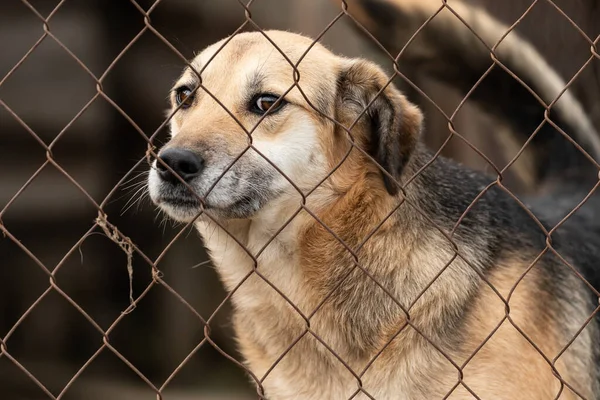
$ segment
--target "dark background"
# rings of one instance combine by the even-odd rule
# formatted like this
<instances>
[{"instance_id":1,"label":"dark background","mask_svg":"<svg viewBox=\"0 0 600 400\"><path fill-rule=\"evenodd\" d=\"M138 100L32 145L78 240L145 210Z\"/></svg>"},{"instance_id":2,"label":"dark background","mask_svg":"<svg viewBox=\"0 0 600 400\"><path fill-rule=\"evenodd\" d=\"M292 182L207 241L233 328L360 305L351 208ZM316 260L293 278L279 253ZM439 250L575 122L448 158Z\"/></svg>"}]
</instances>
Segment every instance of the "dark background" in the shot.
<instances>
[{"instance_id":1,"label":"dark background","mask_svg":"<svg viewBox=\"0 0 600 400\"><path fill-rule=\"evenodd\" d=\"M100 96L77 119L70 123L98 92L93 78L52 38L47 36L18 69L0 84L0 130L0 217L7 231L52 271L58 266L55 284L105 331L130 304L126 254L103 234L92 234L78 247L78 240L92 227L98 211L78 188L52 164L48 164L7 209L6 205L48 158L45 150L22 124L26 124L47 145L63 132L52 149L52 158L97 202L102 202L112 189L146 155L147 143L127 119ZM102 334L54 288L21 318L49 287L49 276L10 237L0 234L0 338L6 339L6 351L56 396L102 345ZM109 336L110 344L158 388L204 338L203 324L174 294L158 284L119 322ZM168 90L185 63L151 32L147 30L111 69L102 82L102 91L128 115L148 137L162 125ZM50 31L99 78L144 26L144 16L127 0L66 0L49 22ZM243 9L236 0L163 0L150 15L151 22L186 58L237 29L245 20ZM226 297L210 265L191 268L207 259L196 232L184 233L157 264L165 281L206 320ZM243 371L205 343L177 374L163 394L168 400L255 398ZM545 1L541 1L516 29L537 45L564 78L569 81L589 56L589 46L574 27ZM84 370L62 398L69 399L156 399L152 389L109 349L104 349ZM110 220L154 261L180 229L162 221L148 200L125 209L134 191L122 185L103 208ZM318 0L256 0L251 7L253 20L266 29L285 29L316 36L339 11L331 2ZM42 21L20 0L0 1L0 80L4 78L44 33ZM468 102L457 117L456 128L502 167L508 156L498 151L497 137L505 128ZM348 19L341 19L322 40L336 52L369 58L382 63L386 61L373 45L355 34ZM49 398L5 355L0 358L0 398L26 400ZM600 130L600 68L596 59L572 86ZM555 2L593 39L600 33L600 1L564 0ZM399 81L411 99L425 108L427 124L426 142L436 148L449 134L446 121L413 91ZM455 92L413 70L410 77L446 111L452 111L461 99ZM479 0L500 19L511 25L532 2L523 0ZM239 359L231 339L227 303L211 324L211 336L222 349ZM477 168L490 170L479 156L460 141L453 140L443 153ZM139 296L152 280L150 266L137 254L133 258L134 296ZM532 186L521 172L527 168L526 160L512 167L506 181L520 192ZM45 18L59 1L40 0L29 2ZM128 178L148 169L143 161ZM158 144L166 139L165 129L159 131ZM139 1L140 6L147 10L152 1Z\"/></svg>"}]
</instances>

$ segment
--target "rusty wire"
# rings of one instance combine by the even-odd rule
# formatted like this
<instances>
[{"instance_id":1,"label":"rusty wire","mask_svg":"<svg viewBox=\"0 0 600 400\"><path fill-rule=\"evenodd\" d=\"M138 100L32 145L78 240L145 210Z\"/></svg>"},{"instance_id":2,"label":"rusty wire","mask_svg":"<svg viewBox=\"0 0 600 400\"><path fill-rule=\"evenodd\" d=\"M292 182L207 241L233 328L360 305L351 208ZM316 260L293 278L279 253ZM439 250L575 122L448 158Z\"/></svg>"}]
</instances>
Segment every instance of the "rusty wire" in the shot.
<instances>
[{"instance_id":1,"label":"rusty wire","mask_svg":"<svg viewBox=\"0 0 600 400\"><path fill-rule=\"evenodd\" d=\"M372 102L399 76L440 112L448 123L449 135L432 159L407 181L406 186L435 160L453 137L458 138L478 154L494 171L496 179L483 189L464 212L450 232L446 232L431 220L427 221L444 236L453 250L453 255L434 277L408 306L402 305L385 286L360 264L358 255L362 247L375 233L401 206L410 207L415 212L427 218L417 206L404 197L372 230L356 248L350 247L313 212L306 205L306 198L322 184L326 178L308 192L304 192L252 144L252 133L266 116L262 117L251 129L247 129L219 99L217 93L212 93L200 82L203 70L197 71L183 55L152 25L151 14L162 0L156 0L147 11L134 0L130 0L143 18L144 26L114 59L100 76L95 75L79 58L52 33L51 19L67 0L61 0L45 18L28 0L20 0L38 18L43 27L43 34L26 53L0 81L0 87L48 37L58 44L96 84L96 93L48 145L0 98L0 104L36 141L46 151L46 160L0 211L0 230L4 236L13 242L48 276L49 286L29 307L0 341L0 356L11 361L52 399L61 399L76 380L103 351L110 351L140 377L156 394L156 399L162 399L164 390L195 353L202 347L208 345L245 371L256 384L258 398L264 398L263 381L303 337L312 336L340 362L356 379L357 387L351 399L360 394L374 398L363 386L362 377L390 343L403 331L410 327L443 355L456 369L457 381L446 397L461 385L475 398L480 398L463 380L463 370L506 320L534 347L552 370L561 385L557 400L565 387L577 394L577 390L562 378L555 367L556 362L600 309L596 309L556 357L550 360L512 319L510 313L510 299L518 285L544 254L553 253L580 278L584 279L578 271L552 247L552 234L598 189L599 182L578 205L554 227L548 231L531 211L503 183L503 175L517 159L544 124L550 124L595 164L600 167L582 148L550 119L549 114L552 107L591 61L600 58L597 48L599 38L591 39L551 0L534 0L523 14L491 48L478 35L445 0L440 0L440 8L425 21L396 55L392 54L363 26L352 15L345 0L339 0L339 13L322 31L296 63L292 62L253 19L251 6L254 0L238 2L245 19L229 40L247 27L259 31L287 61L293 69L294 83L281 97L296 87L313 110L345 132L351 146L340 162L330 172L330 176L338 169L354 149L375 162L370 155L355 144L351 130L367 110L368 105L350 126L344 126L330 116L321 113L310 101L301 87L298 66L311 49L339 20L344 18L357 25L389 59L394 72ZM248 137L248 145L223 172L221 177L248 151L252 150L262 157L286 179L302 198L301 205L257 253L253 253L232 235L228 235L253 261L254 267L223 300L207 318L199 314L191 304L163 279L158 265L166 253L193 223L185 224L155 260L151 259L113 224L104 209L121 185L127 181L144 160L156 159L173 173L170 167L157 157L155 138L178 110L174 110L155 131L149 134L145 133L125 111L108 96L103 87L103 81L127 52L143 35L149 33L156 37L196 74L200 83L193 91L202 89L241 127ZM506 297L502 296L487 279L459 250L453 239L455 231L480 198L496 185L518 202L546 235L546 247L520 276ZM461 259L472 268L505 306L505 315L469 357L460 366L410 320L411 309L436 280L457 259ZM491 61L490 67L465 96L451 115L446 114L430 97L400 71L399 62L405 50L422 30L444 9L454 14L488 49ZM277 292L305 321L305 329L274 362L263 376L256 376L241 362L223 350L211 337L211 323L231 297L252 275L256 275ZM280 290L258 270L258 257L302 210L309 215L341 244L353 259L353 265L336 286L310 313L304 313ZM148 149L145 157L137 162L99 203L54 159L53 148L75 122L98 98L102 98L127 120L146 142ZM590 57L552 102L547 104L496 56L496 49L539 1L546 1L577 30L590 46ZM97 210L98 218L88 230L54 267L46 266L2 224L2 217L13 203L42 172L51 166L56 169L74 185ZM74 375L59 393L53 393L10 353L9 338L39 303L53 290L72 305L102 337L103 343ZM72 254L99 228L111 233L111 238L125 250L140 256L152 271L152 280L111 325L105 330L75 301L62 290L56 278L56 274ZM311 327L311 319L350 275L358 269L388 295L404 312L406 320L361 371L354 371ZM189 310L202 325L204 337L180 363L160 386L155 385L121 353L111 345L110 334L116 327L154 287L160 285ZM545 109L544 119L526 142L504 168L499 168L480 150L456 130L454 123L455 117L475 89L494 68L501 68L530 91ZM222 229L227 230L204 209L197 218L203 214ZM197 198L202 204L217 183L218 178L203 198ZM588 283L589 288L599 297L600 293ZM213 57L229 43L227 39ZM188 184L178 177L183 184Z\"/></svg>"}]
</instances>

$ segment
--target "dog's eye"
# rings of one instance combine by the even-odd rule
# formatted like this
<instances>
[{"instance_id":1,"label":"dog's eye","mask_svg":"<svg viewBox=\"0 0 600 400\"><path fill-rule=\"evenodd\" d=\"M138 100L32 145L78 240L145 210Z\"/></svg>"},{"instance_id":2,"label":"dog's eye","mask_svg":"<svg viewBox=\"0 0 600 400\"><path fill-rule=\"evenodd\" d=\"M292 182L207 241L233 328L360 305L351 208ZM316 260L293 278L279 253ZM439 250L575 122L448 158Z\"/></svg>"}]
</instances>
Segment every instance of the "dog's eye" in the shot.
<instances>
[{"instance_id":1,"label":"dog's eye","mask_svg":"<svg viewBox=\"0 0 600 400\"><path fill-rule=\"evenodd\" d=\"M251 104L251 111L255 113L260 115L264 115L268 110L271 115L272 114L278 111L286 104L285 100L281 99L277 96L268 94L261 94L254 98Z\"/></svg>"},{"instance_id":2,"label":"dog's eye","mask_svg":"<svg viewBox=\"0 0 600 400\"><path fill-rule=\"evenodd\" d=\"M181 107L179 108L185 109L189 108L193 103L194 98L195 94L192 89L186 86L179 87L175 91L175 97L176 105Z\"/></svg>"}]
</instances>

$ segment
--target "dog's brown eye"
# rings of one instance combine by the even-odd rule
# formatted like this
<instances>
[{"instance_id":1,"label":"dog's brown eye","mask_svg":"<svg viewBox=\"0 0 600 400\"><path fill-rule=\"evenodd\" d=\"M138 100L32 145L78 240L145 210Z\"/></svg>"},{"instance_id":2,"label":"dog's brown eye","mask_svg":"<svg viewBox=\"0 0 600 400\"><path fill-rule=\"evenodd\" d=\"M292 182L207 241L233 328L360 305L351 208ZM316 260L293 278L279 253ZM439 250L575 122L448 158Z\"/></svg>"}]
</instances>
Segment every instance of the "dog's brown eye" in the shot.
<instances>
[{"instance_id":1,"label":"dog's brown eye","mask_svg":"<svg viewBox=\"0 0 600 400\"><path fill-rule=\"evenodd\" d=\"M176 106L181 106L180 108L186 109L190 107L193 103L194 98L195 94L194 94L192 89L188 87L184 86L177 89L176 88L175 95Z\"/></svg>"},{"instance_id":2,"label":"dog's brown eye","mask_svg":"<svg viewBox=\"0 0 600 400\"><path fill-rule=\"evenodd\" d=\"M286 104L285 100L279 98L278 96L265 94L254 97L251 107L251 111L257 114L262 115L268 111L272 114L278 111Z\"/></svg>"}]
</instances>

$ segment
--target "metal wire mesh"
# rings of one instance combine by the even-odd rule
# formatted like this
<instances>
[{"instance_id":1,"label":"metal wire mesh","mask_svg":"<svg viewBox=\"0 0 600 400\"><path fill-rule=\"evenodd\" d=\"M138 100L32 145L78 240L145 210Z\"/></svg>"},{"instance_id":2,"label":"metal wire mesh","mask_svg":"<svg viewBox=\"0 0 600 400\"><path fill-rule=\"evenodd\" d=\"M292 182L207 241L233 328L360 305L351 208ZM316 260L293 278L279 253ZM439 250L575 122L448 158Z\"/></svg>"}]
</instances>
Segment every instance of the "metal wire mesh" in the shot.
<instances>
[{"instance_id":1,"label":"metal wire mesh","mask_svg":"<svg viewBox=\"0 0 600 400\"><path fill-rule=\"evenodd\" d=\"M463 369L504 323L511 323L543 358L562 384L556 399L566 387L576 393L576 389L561 377L555 366L564 349L553 359L548 358L511 318L509 301L517 286L545 253L551 253L559 257L566 266L582 279L582 275L553 248L551 236L594 192L600 183L596 184L586 197L558 224L550 230L545 229L541 222L503 182L504 175L523 153L528 143L501 169L455 128L455 118L473 91L494 68L501 68L529 90L546 110L543 121L531 137L535 136L544 123L552 125L600 170L600 165L576 142L551 120L549 112L559 99L591 62L600 58L597 48L599 37L592 39L551 0L536 0L493 46L489 46L453 8L451 2L441 0L437 11L429 17L397 54L392 54L350 13L347 1L339 0L339 12L314 40L313 46L340 20L350 21L361 29L373 44L388 57L393 72L379 94L397 78L402 79L445 117L450 134L435 155L439 156L452 138L461 140L489 165L496 179L481 192L449 232L429 221L446 239L453 250L453 256L407 308L359 262L359 251L398 208L407 207L427 218L416 205L404 198L356 247L348 245L306 205L306 198L322 184L324 180L307 192L302 190L251 143L234 159L222 176L248 151L252 150L261 156L295 188L303 201L292 215L257 252L250 251L236 237L230 236L254 262L254 267L208 316L204 316L164 279L159 264L173 245L192 227L192 222L184 226L155 259L148 256L111 221L111 215L106 212L106 207L116 196L121 187L131 179L139 168L157 158L157 137L177 111L172 112L154 132L145 132L107 93L104 86L106 78L129 50L144 35L153 35L180 59L182 65L193 67L186 58L153 24L152 14L163 0L157 0L147 9L131 0L145 24L101 74L95 73L53 33L52 24L55 15L68 0L61 0L48 15L44 15L27 0L21 0L43 27L42 35L29 50L0 81L0 88L38 48L43 41L52 40L95 82L96 93L64 127L50 143L46 143L1 97L0 104L29 134L45 152L46 160L0 210L0 229L5 239L10 240L46 274L49 283L47 287L0 340L0 358L7 359L16 366L51 399L63 399L73 384L103 351L113 353L161 399L166 388L199 349L210 346L249 375L256 385L258 397L265 398L263 383L280 362L303 337L311 336L333 355L356 379L356 391L350 398L361 395L374 398L363 385L362 378L390 343L405 329L412 329L437 350L455 367L458 379L446 397L459 387L465 388L475 398L480 398L463 379ZM507 297L501 295L485 275L472 265L473 269L505 306L505 315L472 354L462 363L456 362L411 321L411 308L457 258L470 265L469 258L461 254L453 238L455 231L477 201L494 187L500 188L518 202L546 235L546 247L521 275ZM304 211L334 237L352 257L354 264L339 282L338 288L346 277L358 270L389 296L406 315L406 320L361 371L356 371L323 340L311 326L311 320L330 297L325 297L311 313L304 313L274 284L260 271L258 258L296 216ZM444 10L453 13L489 50L491 66L453 112L449 115L401 71L399 64L406 49L435 16ZM212 327L217 316L230 300L232 295L253 275L261 278L290 305L305 322L305 329L278 358L263 376L256 376L235 356L222 349L213 338ZM497 48L537 3L546 1L575 28L590 47L589 58L554 100L547 104L496 56ZM57 160L54 154L57 143L85 112L97 101L104 101L117 111L138 133L147 144L147 154L133 166L101 201L97 201ZM97 216L88 229L56 265L50 266L39 259L2 221L3 215L41 173L51 167L61 173L87 200L97 211ZM96 351L58 392L49 390L11 351L11 337L27 317L51 293L61 295L96 331L103 341ZM160 286L193 314L203 328L203 337L166 379L158 384L152 381L112 344L111 337L116 327L131 314L146 295ZM105 329L76 301L61 287L57 275L67 259L77 252L85 241L98 232L104 233L126 254L129 273L133 273L130 260L135 256L143 260L151 273L151 282L141 291L130 290L130 305ZM230 37L249 29L260 32L289 63L294 71L294 83L283 96L296 88L316 113L321 113L310 101L304 92L298 66L312 47L308 48L297 62L292 62L253 18L252 7L257 0L239 1L239 11L246 19ZM202 90L214 99L246 133L251 142L253 132L264 117L249 131L219 99L219 95L200 84L195 90ZM375 162L370 155L353 142L352 128L366 111L368 106L349 128L327 115L320 114L347 133L352 143L348 152L357 151ZM578 335L597 313L597 308L579 330ZM345 157L331 172L331 175L344 163ZM226 230L216 218L211 221ZM204 70L194 71L200 79ZM598 291L590 285L590 289L599 297ZM229 45L227 40L221 48Z\"/></svg>"}]
</instances>

